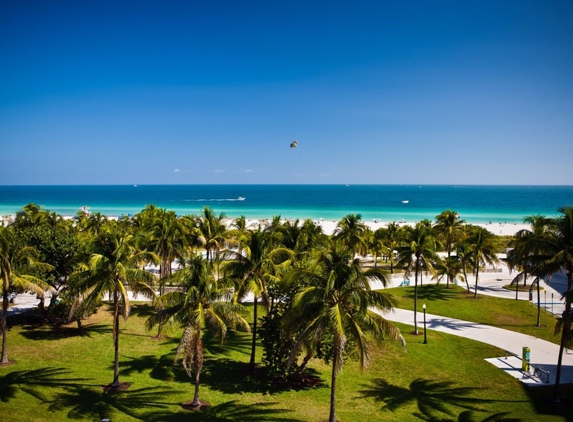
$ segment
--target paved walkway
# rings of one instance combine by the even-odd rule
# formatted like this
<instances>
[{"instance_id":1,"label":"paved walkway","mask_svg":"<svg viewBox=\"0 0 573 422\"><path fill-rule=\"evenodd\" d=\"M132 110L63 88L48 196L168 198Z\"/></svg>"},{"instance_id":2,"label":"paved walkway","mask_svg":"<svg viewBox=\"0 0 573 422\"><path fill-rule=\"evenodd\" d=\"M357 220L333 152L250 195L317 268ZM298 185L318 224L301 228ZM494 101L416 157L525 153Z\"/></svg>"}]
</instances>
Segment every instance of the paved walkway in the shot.
<instances>
[{"instance_id":1,"label":"paved walkway","mask_svg":"<svg viewBox=\"0 0 573 422\"><path fill-rule=\"evenodd\" d=\"M531 348L530 363L550 373L549 384L555 384L555 374L559 349L558 345L532 336L481 324L430 314L426 314L426 326L428 330L434 330L478 341L492 345L521 357L523 346ZM519 378L523 377L521 370L521 360L514 357L506 359L503 352L501 357L487 360L505 370L512 375ZM561 383L573 383L573 351L567 349L563 356ZM385 319L414 326L414 312L396 308L393 312L384 314ZM542 375L540 379L532 378L522 380L529 384L546 384L547 378ZM418 313L418 328L422 330L423 320L422 313Z\"/></svg>"}]
</instances>

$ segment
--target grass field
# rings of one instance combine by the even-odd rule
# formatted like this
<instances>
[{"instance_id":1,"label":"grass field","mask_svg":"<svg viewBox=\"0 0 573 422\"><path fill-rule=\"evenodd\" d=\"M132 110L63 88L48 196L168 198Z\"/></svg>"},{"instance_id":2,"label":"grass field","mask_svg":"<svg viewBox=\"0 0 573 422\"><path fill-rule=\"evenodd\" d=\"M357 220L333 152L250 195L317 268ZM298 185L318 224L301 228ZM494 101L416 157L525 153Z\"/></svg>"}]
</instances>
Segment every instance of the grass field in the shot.
<instances>
[{"instance_id":1,"label":"grass field","mask_svg":"<svg viewBox=\"0 0 573 422\"><path fill-rule=\"evenodd\" d=\"M451 286L447 290L444 285L429 284L418 288L418 311L422 312L422 304L426 304L428 313L489 325L534 336L558 344L561 337L553 335L556 320L554 316L542 309L540 327L536 327L537 315L537 308L527 301L501 298L483 295L479 295L474 299L473 292L469 294L465 288L458 286ZM396 307L404 309L413 310L414 302L414 287L410 286L405 288L401 287L387 290L397 299Z\"/></svg>"},{"instance_id":2,"label":"grass field","mask_svg":"<svg viewBox=\"0 0 573 422\"><path fill-rule=\"evenodd\" d=\"M109 418L114 422L129 421L322 421L328 419L330 367L319 361L312 362L311 368L323 381L322 385L304 390L289 390L268 382L263 374L250 376L247 372L250 336L246 333L230 333L225 345L207 338L204 369L202 374L201 398L212 406L197 413L181 409L179 404L192 399L193 391L189 378L181 366L173 366L174 351L178 342L177 336L155 341L142 325L151 308L145 304L136 304L128 321L121 323L120 348L120 381L130 383L132 388L122 393L103 393L101 386L112 382L113 349L109 308L102 308L85 323L90 335L81 337L73 325L55 329L23 323L12 326L8 335L9 355L14 364L0 369L0 413L2 421L59 421L69 419L93 421ZM423 337L410 335L411 327L401 326L408 345L406 352L396 343L383 343L373 348L370 369L362 374L354 360L348 359L339 377L337 403L339 421L362 421L564 421L573 420L573 410L567 403L560 406L546 404L552 390L540 386L532 390L483 360L501 355L501 351L491 346L432 331L428 331L428 344L422 344ZM461 298L469 303L461 307L466 313L457 317L483 322L487 320L478 310L490 307L489 300L472 300ZM502 318L504 328L533 324L527 314L522 321L511 312L511 317ZM439 304L453 313L455 299L427 298L435 314ZM407 289L401 289L400 306L407 305ZM571 385L562 388L563 397L573 397ZM513 308L513 302L501 308ZM467 310L475 304L475 311Z\"/></svg>"}]
</instances>

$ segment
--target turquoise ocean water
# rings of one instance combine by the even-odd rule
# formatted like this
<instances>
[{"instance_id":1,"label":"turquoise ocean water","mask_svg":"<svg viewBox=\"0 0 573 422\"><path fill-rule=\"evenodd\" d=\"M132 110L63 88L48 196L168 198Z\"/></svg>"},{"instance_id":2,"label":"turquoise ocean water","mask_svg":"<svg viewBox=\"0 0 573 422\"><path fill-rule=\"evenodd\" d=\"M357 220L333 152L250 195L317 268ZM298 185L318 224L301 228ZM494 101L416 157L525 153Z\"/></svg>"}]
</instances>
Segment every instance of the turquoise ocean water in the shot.
<instances>
[{"instance_id":1,"label":"turquoise ocean water","mask_svg":"<svg viewBox=\"0 0 573 422\"><path fill-rule=\"evenodd\" d=\"M138 213L148 204L173 210L179 214L197 214L207 205L217 213L224 212L230 219L243 215L249 218L270 218L277 215L287 218L337 220L350 213L361 214L365 221L376 219L383 221L418 221L425 218L432 219L443 210L451 209L460 213L461 218L473 223L500 222L522 222L524 216L538 214L555 216L559 207L573 204L573 186L512 186L396 185L138 185L115 186L0 186L0 215L14 214L28 203L35 203L63 215L73 215L83 206L88 206L92 212L99 212L111 216Z\"/></svg>"}]
</instances>

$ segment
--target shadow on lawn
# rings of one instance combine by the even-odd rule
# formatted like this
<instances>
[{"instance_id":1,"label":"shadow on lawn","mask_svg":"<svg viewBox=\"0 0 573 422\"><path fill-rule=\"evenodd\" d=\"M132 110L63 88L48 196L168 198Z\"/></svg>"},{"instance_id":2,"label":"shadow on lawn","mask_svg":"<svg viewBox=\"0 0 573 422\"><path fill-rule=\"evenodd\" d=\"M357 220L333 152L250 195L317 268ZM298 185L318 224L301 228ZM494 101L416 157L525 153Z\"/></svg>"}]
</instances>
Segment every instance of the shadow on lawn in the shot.
<instances>
[{"instance_id":1,"label":"shadow on lawn","mask_svg":"<svg viewBox=\"0 0 573 422\"><path fill-rule=\"evenodd\" d=\"M416 403L419 413L413 414L422 420L433 421L472 421L476 420L491 421L518 421L520 419L506 418L506 412L488 416L484 419L474 419L474 412L488 412L479 405L493 402L497 400L482 399L471 397L471 393L480 389L471 387L460 387L451 382L442 382L417 378L407 388L393 385L382 379L373 380L373 385L361 390L362 397L374 398L378 402L382 402L382 410L394 411L401 407ZM466 410L458 415L452 411L452 407L458 407ZM454 419L444 419L444 414Z\"/></svg>"},{"instance_id":2,"label":"shadow on lawn","mask_svg":"<svg viewBox=\"0 0 573 422\"><path fill-rule=\"evenodd\" d=\"M554 389L554 385L544 386L528 387L524 384L522 384L522 388L529 397L535 408L536 415L543 415L562 416L567 421L573 421L573 400L571 399L573 396L573 384L563 384L559 386L559 403L555 404L552 399Z\"/></svg>"},{"instance_id":3,"label":"shadow on lawn","mask_svg":"<svg viewBox=\"0 0 573 422\"><path fill-rule=\"evenodd\" d=\"M39 399L45 402L46 398L42 392L48 387L52 388L57 387L76 387L78 383L87 381L87 379L77 378L69 378L70 372L62 368L54 368L49 367L32 370L18 371L13 371L0 377L0 401L7 402L15 397L17 392L21 391Z\"/></svg>"},{"instance_id":4,"label":"shadow on lawn","mask_svg":"<svg viewBox=\"0 0 573 422\"><path fill-rule=\"evenodd\" d=\"M201 375L201 383L208 386L212 390L219 391L228 394L235 394L239 392L266 394L273 394L293 390L301 390L315 388L322 388L322 385L312 384L309 386L294 386L283 383L273 382L264 369L258 367L256 371L251 374L249 370L249 364L245 362L239 362L234 360L217 358L205 360ZM308 377L318 378L316 373L307 369Z\"/></svg>"},{"instance_id":5,"label":"shadow on lawn","mask_svg":"<svg viewBox=\"0 0 573 422\"><path fill-rule=\"evenodd\" d=\"M113 420L114 412L120 412L141 420L148 420L141 417L141 410L152 408L167 408L176 404L165 401L168 396L174 392L157 387L150 387L116 393L104 393L101 388L76 387L68 388L56 395L54 399L47 401L49 411L67 411L67 417L71 419L90 419L101 420L109 417Z\"/></svg>"},{"instance_id":6,"label":"shadow on lawn","mask_svg":"<svg viewBox=\"0 0 573 422\"><path fill-rule=\"evenodd\" d=\"M50 326L36 327L24 327L25 329L21 331L21 335L28 339L41 341L42 340L57 340L74 337L83 336L90 337L90 333L105 334L110 334L112 331L110 326L102 324L85 325L82 331L75 327L54 327Z\"/></svg>"},{"instance_id":7,"label":"shadow on lawn","mask_svg":"<svg viewBox=\"0 0 573 422\"><path fill-rule=\"evenodd\" d=\"M149 355L138 357L133 357L122 355L122 358L119 363L120 369L122 375L129 375L134 372L141 373L148 371L150 371L149 375L154 379L165 381L174 381L177 377L174 369L176 368L173 361L174 352L161 356ZM111 368L113 369L113 364Z\"/></svg>"},{"instance_id":8,"label":"shadow on lawn","mask_svg":"<svg viewBox=\"0 0 573 422\"><path fill-rule=\"evenodd\" d=\"M143 420L151 422L182 422L187 421L200 422L238 422L251 421L256 422L273 421L296 422L303 422L299 419L289 418L285 414L292 411L273 407L278 403L257 403L250 405L240 403L236 401L230 401L215 406L211 406L204 408L197 412L181 411L178 413L160 412L145 414Z\"/></svg>"},{"instance_id":9,"label":"shadow on lawn","mask_svg":"<svg viewBox=\"0 0 573 422\"><path fill-rule=\"evenodd\" d=\"M456 298L458 295L458 291L452 288L448 289L445 285L439 285L431 284L431 285L418 286L418 300L434 301L441 300L448 300ZM414 288L410 287L404 295L405 298L414 299Z\"/></svg>"}]
</instances>

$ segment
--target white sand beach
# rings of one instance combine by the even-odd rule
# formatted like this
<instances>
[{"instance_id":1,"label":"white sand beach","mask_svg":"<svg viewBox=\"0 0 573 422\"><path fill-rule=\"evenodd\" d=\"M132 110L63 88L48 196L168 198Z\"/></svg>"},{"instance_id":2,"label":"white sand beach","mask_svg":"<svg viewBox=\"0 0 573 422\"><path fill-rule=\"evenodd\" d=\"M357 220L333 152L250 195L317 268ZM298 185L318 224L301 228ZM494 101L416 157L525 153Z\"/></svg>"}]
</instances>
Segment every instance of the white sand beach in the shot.
<instances>
[{"instance_id":1,"label":"white sand beach","mask_svg":"<svg viewBox=\"0 0 573 422\"><path fill-rule=\"evenodd\" d=\"M514 235L519 231L525 229L530 229L530 225L521 223L487 223L483 224L474 224L488 230L494 234L502 236L509 236ZM338 220L315 220L315 224L320 225L323 229L324 233L329 235L333 234L338 224ZM390 222L374 221L365 221L364 223L374 231L380 228L386 227ZM264 224L270 220L258 219L246 219L247 226L256 226ZM410 223L406 222L404 223L398 223L402 226L415 226L415 222ZM232 223L233 219L227 219L226 222L229 227Z\"/></svg>"}]
</instances>

